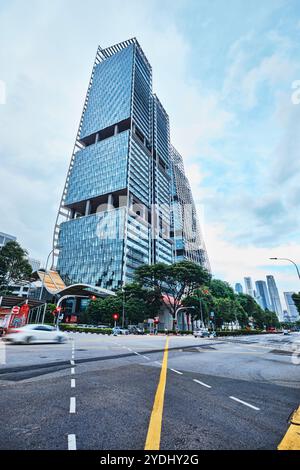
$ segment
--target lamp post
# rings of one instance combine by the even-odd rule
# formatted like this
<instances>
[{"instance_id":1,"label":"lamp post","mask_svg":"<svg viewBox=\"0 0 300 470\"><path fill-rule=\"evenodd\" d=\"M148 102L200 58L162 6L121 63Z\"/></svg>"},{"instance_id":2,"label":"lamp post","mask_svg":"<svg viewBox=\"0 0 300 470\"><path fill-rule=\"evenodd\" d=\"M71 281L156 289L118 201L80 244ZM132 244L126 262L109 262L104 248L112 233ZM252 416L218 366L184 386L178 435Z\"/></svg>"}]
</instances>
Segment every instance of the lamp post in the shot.
<instances>
[{"instance_id":1,"label":"lamp post","mask_svg":"<svg viewBox=\"0 0 300 470\"><path fill-rule=\"evenodd\" d=\"M49 259L54 250L54 248L53 248L48 255L46 262L45 269L43 277L41 289L39 299L40 300L42 299L42 295L44 287L45 278L47 271L47 270Z\"/></svg>"},{"instance_id":2,"label":"lamp post","mask_svg":"<svg viewBox=\"0 0 300 470\"><path fill-rule=\"evenodd\" d=\"M176 309L175 314L175 320L177 326L178 324L177 322L178 318L178 312L181 310L195 309L195 307L193 306L191 307L178 307L180 308Z\"/></svg>"},{"instance_id":3,"label":"lamp post","mask_svg":"<svg viewBox=\"0 0 300 470\"><path fill-rule=\"evenodd\" d=\"M300 274L299 269L297 265L293 260L286 258L284 258L272 257L268 259L273 260L283 260L288 261L294 265L296 269L299 280L300 278Z\"/></svg>"}]
</instances>

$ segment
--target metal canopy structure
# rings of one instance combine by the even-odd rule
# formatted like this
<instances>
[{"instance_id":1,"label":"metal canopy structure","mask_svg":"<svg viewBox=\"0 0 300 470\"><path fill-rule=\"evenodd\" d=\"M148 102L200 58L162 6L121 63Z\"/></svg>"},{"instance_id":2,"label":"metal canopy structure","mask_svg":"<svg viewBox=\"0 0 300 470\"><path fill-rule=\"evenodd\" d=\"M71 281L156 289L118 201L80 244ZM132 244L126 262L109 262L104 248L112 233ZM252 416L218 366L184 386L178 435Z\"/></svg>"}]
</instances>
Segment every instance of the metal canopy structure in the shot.
<instances>
[{"instance_id":1,"label":"metal canopy structure","mask_svg":"<svg viewBox=\"0 0 300 470\"><path fill-rule=\"evenodd\" d=\"M96 286L85 284L80 283L67 286L65 284L57 271L51 270L47 271L43 270L39 270L32 275L36 280L40 280L42 283L42 288L45 288L49 294L60 297L65 296L87 297L93 295L97 297L102 297L113 296L117 295L112 291Z\"/></svg>"}]
</instances>

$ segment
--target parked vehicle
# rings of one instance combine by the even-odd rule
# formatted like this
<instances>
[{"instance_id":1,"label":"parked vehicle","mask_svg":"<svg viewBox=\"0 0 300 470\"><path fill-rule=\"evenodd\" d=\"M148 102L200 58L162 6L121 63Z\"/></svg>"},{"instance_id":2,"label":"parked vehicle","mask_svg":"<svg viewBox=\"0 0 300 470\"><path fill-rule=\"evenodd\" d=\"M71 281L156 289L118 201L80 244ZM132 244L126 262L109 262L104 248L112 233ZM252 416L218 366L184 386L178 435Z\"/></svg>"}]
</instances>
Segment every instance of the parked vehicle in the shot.
<instances>
[{"instance_id":1,"label":"parked vehicle","mask_svg":"<svg viewBox=\"0 0 300 470\"><path fill-rule=\"evenodd\" d=\"M289 335L290 333L291 332L287 329L283 329L282 333L285 335Z\"/></svg>"},{"instance_id":2,"label":"parked vehicle","mask_svg":"<svg viewBox=\"0 0 300 470\"><path fill-rule=\"evenodd\" d=\"M127 335L129 334L129 330L127 329L123 329L118 327L114 327L112 330L112 334L115 336L120 335Z\"/></svg>"},{"instance_id":3,"label":"parked vehicle","mask_svg":"<svg viewBox=\"0 0 300 470\"><path fill-rule=\"evenodd\" d=\"M65 333L62 332L51 326L40 324L29 324L14 330L10 330L3 339L4 341L16 344L21 343L25 344L38 343L62 343L67 341L67 337Z\"/></svg>"},{"instance_id":4,"label":"parked vehicle","mask_svg":"<svg viewBox=\"0 0 300 470\"><path fill-rule=\"evenodd\" d=\"M128 328L129 333L138 335L142 335L144 334L144 330L135 325L129 325Z\"/></svg>"},{"instance_id":5,"label":"parked vehicle","mask_svg":"<svg viewBox=\"0 0 300 470\"><path fill-rule=\"evenodd\" d=\"M209 331L207 330L209 329L203 328L201 329L195 330L193 333L193 334L195 338L200 337L200 338L209 337L210 335Z\"/></svg>"}]
</instances>

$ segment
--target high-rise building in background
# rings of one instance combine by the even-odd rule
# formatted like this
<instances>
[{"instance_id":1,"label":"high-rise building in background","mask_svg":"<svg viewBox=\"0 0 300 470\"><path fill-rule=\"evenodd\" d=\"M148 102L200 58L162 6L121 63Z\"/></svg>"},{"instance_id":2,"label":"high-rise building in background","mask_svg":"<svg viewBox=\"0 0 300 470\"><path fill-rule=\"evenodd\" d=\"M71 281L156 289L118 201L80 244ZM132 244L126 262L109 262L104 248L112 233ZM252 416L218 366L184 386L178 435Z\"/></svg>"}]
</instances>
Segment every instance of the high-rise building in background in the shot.
<instances>
[{"instance_id":1,"label":"high-rise building in background","mask_svg":"<svg viewBox=\"0 0 300 470\"><path fill-rule=\"evenodd\" d=\"M254 291L251 277L244 277L245 288L245 292L248 296L249 295L254 298Z\"/></svg>"},{"instance_id":2,"label":"high-rise building in background","mask_svg":"<svg viewBox=\"0 0 300 470\"><path fill-rule=\"evenodd\" d=\"M38 271L40 269L41 263L40 261L29 257L28 260L28 261L31 266L33 272Z\"/></svg>"},{"instance_id":3,"label":"high-rise building in background","mask_svg":"<svg viewBox=\"0 0 300 470\"><path fill-rule=\"evenodd\" d=\"M267 275L266 278L267 278L267 282L270 299L271 306L271 310L275 312L277 315L280 322L283 318L283 313L281 303L277 286L273 275Z\"/></svg>"},{"instance_id":4,"label":"high-rise building in background","mask_svg":"<svg viewBox=\"0 0 300 470\"><path fill-rule=\"evenodd\" d=\"M265 281L259 280L260 281L256 281L255 286L256 284L256 298L260 306L265 310L267 309L271 311L272 310L268 291L267 285Z\"/></svg>"},{"instance_id":5,"label":"high-rise building in background","mask_svg":"<svg viewBox=\"0 0 300 470\"><path fill-rule=\"evenodd\" d=\"M295 304L293 300L292 295L295 293L293 292L284 292L285 301L286 303L290 321L292 321L293 322L298 320L299 318L299 313Z\"/></svg>"},{"instance_id":6,"label":"high-rise building in background","mask_svg":"<svg viewBox=\"0 0 300 470\"><path fill-rule=\"evenodd\" d=\"M11 241L15 241L18 239L14 236L3 232L0 232L0 249L4 246L5 246L7 242Z\"/></svg>"},{"instance_id":7,"label":"high-rise building in background","mask_svg":"<svg viewBox=\"0 0 300 470\"><path fill-rule=\"evenodd\" d=\"M242 284L238 283L236 283L235 286L235 291L237 294L242 293L243 293L243 288Z\"/></svg>"},{"instance_id":8,"label":"high-rise building in background","mask_svg":"<svg viewBox=\"0 0 300 470\"><path fill-rule=\"evenodd\" d=\"M184 202L192 200L190 190L182 168L178 178L178 154L170 146L169 116L156 95L152 93L152 68L135 38L104 49L98 48L60 206L54 232L53 245L54 251L53 266L57 263L57 268L65 282L82 282L99 285L105 288L115 288L133 280L135 269L142 264L150 264L158 262L172 263L176 259L180 259L180 253L174 243L174 219L172 199L175 195ZM196 232L192 234L192 247L187 243L190 232L183 223L183 257L209 266L205 248L196 223L195 209L190 221ZM176 224L179 218L175 215Z\"/></svg>"},{"instance_id":9,"label":"high-rise building in background","mask_svg":"<svg viewBox=\"0 0 300 470\"><path fill-rule=\"evenodd\" d=\"M201 232L199 221L198 219L190 185L184 170L183 158L172 145L171 147L171 183L172 209L173 207L171 228L172 227L171 237L174 241L174 247L175 261L188 260L192 261L205 267L210 271L210 266Z\"/></svg>"}]
</instances>

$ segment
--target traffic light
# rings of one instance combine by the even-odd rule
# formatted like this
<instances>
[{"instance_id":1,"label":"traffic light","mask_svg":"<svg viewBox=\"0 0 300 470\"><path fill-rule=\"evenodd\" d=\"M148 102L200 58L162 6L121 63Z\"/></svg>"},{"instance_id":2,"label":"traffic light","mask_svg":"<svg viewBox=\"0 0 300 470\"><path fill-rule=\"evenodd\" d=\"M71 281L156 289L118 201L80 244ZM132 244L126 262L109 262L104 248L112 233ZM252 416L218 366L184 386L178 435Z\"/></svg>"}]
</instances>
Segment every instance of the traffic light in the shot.
<instances>
[{"instance_id":1,"label":"traffic light","mask_svg":"<svg viewBox=\"0 0 300 470\"><path fill-rule=\"evenodd\" d=\"M96 296L94 295L93 295L89 298L93 301L97 300L96 299Z\"/></svg>"},{"instance_id":2,"label":"traffic light","mask_svg":"<svg viewBox=\"0 0 300 470\"><path fill-rule=\"evenodd\" d=\"M119 314L118 313L114 313L112 316L115 321L118 320L119 316Z\"/></svg>"}]
</instances>

